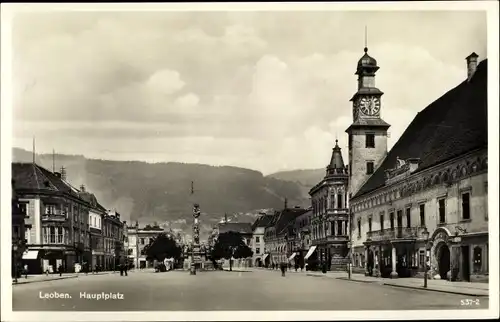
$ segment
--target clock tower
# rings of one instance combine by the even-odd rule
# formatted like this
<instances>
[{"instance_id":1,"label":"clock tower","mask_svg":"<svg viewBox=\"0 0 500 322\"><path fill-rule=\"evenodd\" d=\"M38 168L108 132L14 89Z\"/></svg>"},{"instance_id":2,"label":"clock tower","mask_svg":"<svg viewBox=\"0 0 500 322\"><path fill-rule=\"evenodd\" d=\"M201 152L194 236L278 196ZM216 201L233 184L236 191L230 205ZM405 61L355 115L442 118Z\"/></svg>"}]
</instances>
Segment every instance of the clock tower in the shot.
<instances>
[{"instance_id":1,"label":"clock tower","mask_svg":"<svg viewBox=\"0 0 500 322\"><path fill-rule=\"evenodd\" d=\"M375 59L368 55L368 48L364 47L364 54L358 62L357 66L356 75L358 75L358 89L351 99L353 112L353 122L350 127L346 130L349 136L349 192L350 196L354 196L368 179L375 171L387 155L387 131L390 125L381 119L381 98L383 94L379 89L375 87L375 74L379 68Z\"/></svg>"}]
</instances>

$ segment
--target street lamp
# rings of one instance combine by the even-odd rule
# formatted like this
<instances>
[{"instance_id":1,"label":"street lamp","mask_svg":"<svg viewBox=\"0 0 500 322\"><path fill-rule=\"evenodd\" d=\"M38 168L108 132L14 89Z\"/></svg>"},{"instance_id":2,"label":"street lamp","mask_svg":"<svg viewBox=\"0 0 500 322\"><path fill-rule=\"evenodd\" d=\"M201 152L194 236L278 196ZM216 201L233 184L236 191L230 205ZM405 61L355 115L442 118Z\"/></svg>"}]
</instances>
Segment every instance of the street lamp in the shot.
<instances>
[{"instance_id":1,"label":"street lamp","mask_svg":"<svg viewBox=\"0 0 500 322\"><path fill-rule=\"evenodd\" d=\"M425 241L425 246L424 265L424 288L427 288L427 279L428 281L427 272L427 253L428 243L429 233L426 227L424 227L424 231L422 233L423 236Z\"/></svg>"},{"instance_id":2,"label":"street lamp","mask_svg":"<svg viewBox=\"0 0 500 322\"><path fill-rule=\"evenodd\" d=\"M17 283L18 281L18 276L17 259L17 253L18 249L17 240L16 243L13 244L14 260L14 275L15 273L14 282Z\"/></svg>"}]
</instances>

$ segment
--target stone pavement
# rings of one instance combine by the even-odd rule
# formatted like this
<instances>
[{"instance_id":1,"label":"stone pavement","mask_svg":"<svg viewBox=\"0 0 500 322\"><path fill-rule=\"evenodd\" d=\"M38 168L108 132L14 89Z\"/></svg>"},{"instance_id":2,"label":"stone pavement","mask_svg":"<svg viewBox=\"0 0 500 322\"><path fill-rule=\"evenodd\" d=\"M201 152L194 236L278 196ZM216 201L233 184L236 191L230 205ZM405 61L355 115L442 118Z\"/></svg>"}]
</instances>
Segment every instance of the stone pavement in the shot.
<instances>
[{"instance_id":1,"label":"stone pavement","mask_svg":"<svg viewBox=\"0 0 500 322\"><path fill-rule=\"evenodd\" d=\"M26 279L24 275L18 279L17 284L12 278L12 284L14 285L31 283L42 282L57 280L67 279L72 278L76 278L80 276L86 276L85 273L65 273L60 276L57 274L48 274L28 275ZM88 273L87 276L113 274L113 271L103 271L105 272L94 273L96 274ZM118 271L114 273L120 273Z\"/></svg>"},{"instance_id":2,"label":"stone pavement","mask_svg":"<svg viewBox=\"0 0 500 322\"><path fill-rule=\"evenodd\" d=\"M482 298L470 305L465 306L461 302L465 296L434 292L410 291L402 288L382 286L372 283L356 283L334 278L318 278L310 277L305 273L287 273L284 278L279 271L255 270L247 273L237 273L221 271L201 272L193 276L187 271L173 271L165 273L132 273L125 277L115 274L91 276L83 276L58 282L36 283L12 287L12 302L13 310L40 311L184 311L300 311L305 310L309 311L384 310L461 310L457 317L462 317L465 311L472 309L487 309L489 305L489 298ZM107 300L87 299L85 295L119 294L120 298ZM335 319L335 314L330 312L329 319ZM445 315L449 318L454 316Z\"/></svg>"},{"instance_id":3,"label":"stone pavement","mask_svg":"<svg viewBox=\"0 0 500 322\"><path fill-rule=\"evenodd\" d=\"M423 278L401 278L395 279L371 277L363 274L351 274L351 281L368 283L372 283L389 286L413 289L432 291L456 294L468 296L481 297L489 296L489 284L485 283L455 282L451 282L446 280L428 280L428 288L423 288ZM349 280L346 272L329 272L325 274L318 272L309 271L306 275L311 276L332 278L344 280Z\"/></svg>"}]
</instances>

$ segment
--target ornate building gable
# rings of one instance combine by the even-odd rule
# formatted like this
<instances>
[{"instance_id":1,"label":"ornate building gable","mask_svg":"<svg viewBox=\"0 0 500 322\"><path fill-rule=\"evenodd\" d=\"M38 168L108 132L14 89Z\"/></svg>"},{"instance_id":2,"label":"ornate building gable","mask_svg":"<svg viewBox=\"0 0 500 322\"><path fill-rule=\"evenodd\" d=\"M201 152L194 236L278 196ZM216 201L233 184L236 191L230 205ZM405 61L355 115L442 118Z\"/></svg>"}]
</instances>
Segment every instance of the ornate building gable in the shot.
<instances>
[{"instance_id":1,"label":"ornate building gable","mask_svg":"<svg viewBox=\"0 0 500 322\"><path fill-rule=\"evenodd\" d=\"M407 197L417 193L443 185L450 185L471 176L480 174L487 171L487 151L483 150L464 156L460 157L432 168L427 169L423 172L413 173L416 169L412 171L412 166L407 162L399 162L399 168L395 167L395 176L400 176L398 180L391 181L390 186L387 185L352 202L351 206L354 211L359 211Z\"/></svg>"},{"instance_id":2,"label":"ornate building gable","mask_svg":"<svg viewBox=\"0 0 500 322\"><path fill-rule=\"evenodd\" d=\"M386 179L386 185L390 185L405 179L418 169L419 161L421 161L417 158L410 158L406 160L403 160L397 157L396 162L396 167L386 170L385 169Z\"/></svg>"}]
</instances>

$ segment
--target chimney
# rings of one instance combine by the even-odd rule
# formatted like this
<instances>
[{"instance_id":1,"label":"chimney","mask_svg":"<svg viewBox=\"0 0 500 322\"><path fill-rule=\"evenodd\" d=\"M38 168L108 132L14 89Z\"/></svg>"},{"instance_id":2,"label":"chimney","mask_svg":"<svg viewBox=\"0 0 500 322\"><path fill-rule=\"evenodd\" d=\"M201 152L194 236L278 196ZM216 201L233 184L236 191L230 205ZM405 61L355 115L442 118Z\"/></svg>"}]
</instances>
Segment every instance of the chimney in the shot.
<instances>
[{"instance_id":1,"label":"chimney","mask_svg":"<svg viewBox=\"0 0 500 322\"><path fill-rule=\"evenodd\" d=\"M66 169L63 167L62 166L60 170L61 178L61 179L66 181Z\"/></svg>"},{"instance_id":2,"label":"chimney","mask_svg":"<svg viewBox=\"0 0 500 322\"><path fill-rule=\"evenodd\" d=\"M479 56L474 52L467 57L466 56L467 66L467 79L470 81L476 70L477 66L478 58Z\"/></svg>"},{"instance_id":3,"label":"chimney","mask_svg":"<svg viewBox=\"0 0 500 322\"><path fill-rule=\"evenodd\" d=\"M80 191L83 192L85 192L85 186L82 184L80 187Z\"/></svg>"}]
</instances>

